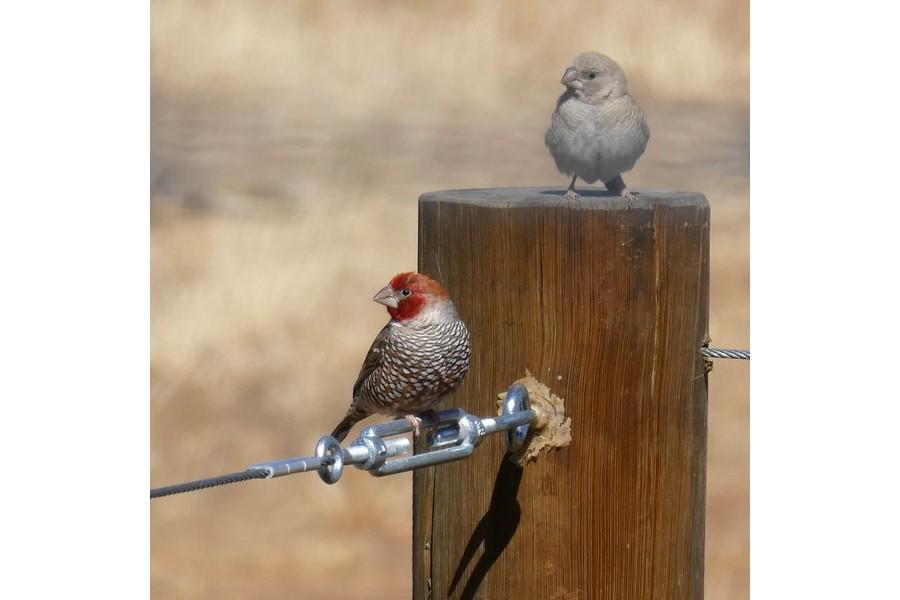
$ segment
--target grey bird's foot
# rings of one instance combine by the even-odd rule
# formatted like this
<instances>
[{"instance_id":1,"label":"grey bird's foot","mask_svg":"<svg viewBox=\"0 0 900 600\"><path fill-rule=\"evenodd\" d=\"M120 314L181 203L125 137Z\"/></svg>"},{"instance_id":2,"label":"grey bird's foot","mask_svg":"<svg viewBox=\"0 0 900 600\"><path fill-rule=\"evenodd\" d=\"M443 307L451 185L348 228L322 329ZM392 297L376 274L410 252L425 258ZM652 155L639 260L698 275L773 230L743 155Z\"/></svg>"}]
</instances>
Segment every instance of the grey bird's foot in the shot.
<instances>
[{"instance_id":1,"label":"grey bird's foot","mask_svg":"<svg viewBox=\"0 0 900 600\"><path fill-rule=\"evenodd\" d=\"M629 191L621 175L605 183L608 190L613 193L618 195L626 200L627 209L631 207L632 203L637 197Z\"/></svg>"},{"instance_id":2,"label":"grey bird's foot","mask_svg":"<svg viewBox=\"0 0 900 600\"><path fill-rule=\"evenodd\" d=\"M575 182L577 178L577 175L572 177L572 179L568 188L565 194L565 197L570 200L579 200L580 196L575 189Z\"/></svg>"}]
</instances>

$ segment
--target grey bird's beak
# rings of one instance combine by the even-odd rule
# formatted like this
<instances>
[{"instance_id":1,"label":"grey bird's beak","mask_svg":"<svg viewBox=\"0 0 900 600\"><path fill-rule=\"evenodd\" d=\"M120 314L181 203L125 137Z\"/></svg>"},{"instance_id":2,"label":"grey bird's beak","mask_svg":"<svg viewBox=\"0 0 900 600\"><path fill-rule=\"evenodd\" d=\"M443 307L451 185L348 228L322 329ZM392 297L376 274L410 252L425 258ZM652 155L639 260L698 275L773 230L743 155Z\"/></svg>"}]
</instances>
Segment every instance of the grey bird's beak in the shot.
<instances>
[{"instance_id":1,"label":"grey bird's beak","mask_svg":"<svg viewBox=\"0 0 900 600\"><path fill-rule=\"evenodd\" d=\"M569 67L565 72L560 82L564 86L575 89L582 89L583 85L578 77L578 73L574 67Z\"/></svg>"},{"instance_id":2,"label":"grey bird's beak","mask_svg":"<svg viewBox=\"0 0 900 600\"><path fill-rule=\"evenodd\" d=\"M387 285L374 295L373 301L392 308L398 308L398 301L395 292L391 286Z\"/></svg>"}]
</instances>

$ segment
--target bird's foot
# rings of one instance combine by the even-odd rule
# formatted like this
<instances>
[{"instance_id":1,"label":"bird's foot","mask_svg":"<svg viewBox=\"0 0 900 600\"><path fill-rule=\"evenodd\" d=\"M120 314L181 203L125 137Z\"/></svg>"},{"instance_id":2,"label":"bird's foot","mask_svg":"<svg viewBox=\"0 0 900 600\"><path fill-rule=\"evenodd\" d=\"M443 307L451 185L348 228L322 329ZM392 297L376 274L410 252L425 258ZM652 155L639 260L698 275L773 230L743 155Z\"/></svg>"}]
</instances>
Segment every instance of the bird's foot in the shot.
<instances>
[{"instance_id":1,"label":"bird's foot","mask_svg":"<svg viewBox=\"0 0 900 600\"><path fill-rule=\"evenodd\" d=\"M630 192L620 174L611 180L604 182L608 190L626 200L626 208L630 209L634 200L636 199L636 196Z\"/></svg>"},{"instance_id":2,"label":"bird's foot","mask_svg":"<svg viewBox=\"0 0 900 600\"><path fill-rule=\"evenodd\" d=\"M575 184L577 180L577 175L573 175L571 182L566 191L565 196L568 200L573 201L577 201L581 196L576 192L575 188Z\"/></svg>"},{"instance_id":3,"label":"bird's foot","mask_svg":"<svg viewBox=\"0 0 900 600\"><path fill-rule=\"evenodd\" d=\"M422 419L414 415L410 414L405 416L404 419L410 423L413 428L413 439L417 440L421 432Z\"/></svg>"}]
</instances>

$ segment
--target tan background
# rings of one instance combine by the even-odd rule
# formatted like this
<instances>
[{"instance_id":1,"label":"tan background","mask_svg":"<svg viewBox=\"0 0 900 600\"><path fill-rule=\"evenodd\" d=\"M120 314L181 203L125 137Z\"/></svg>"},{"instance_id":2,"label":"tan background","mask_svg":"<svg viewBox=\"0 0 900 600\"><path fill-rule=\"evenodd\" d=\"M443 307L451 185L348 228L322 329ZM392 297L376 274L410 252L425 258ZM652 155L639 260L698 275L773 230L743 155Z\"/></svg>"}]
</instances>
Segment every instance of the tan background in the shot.
<instances>
[{"instance_id":1,"label":"tan background","mask_svg":"<svg viewBox=\"0 0 900 600\"><path fill-rule=\"evenodd\" d=\"M160 485L242 469L255 461L308 453L342 415L363 355L387 316L370 298L395 272L416 267L416 199L421 192L443 188L565 184L543 146L543 134L560 88L558 81L571 56L586 48L606 52L621 63L651 125L652 137L646 155L625 179L633 187L666 187L704 191L713 205L711 331L714 345L749 346L748 5L740 0L566 2L331 2L154 0L152 10L151 482ZM156 598L404 598L410 596L411 477L376 479L354 469L337 486L324 486L314 474L246 484L154 501L151 505L152 594ZM749 365L719 360L711 376L706 571L707 598L748 598L749 542L748 461Z\"/></svg>"}]
</instances>

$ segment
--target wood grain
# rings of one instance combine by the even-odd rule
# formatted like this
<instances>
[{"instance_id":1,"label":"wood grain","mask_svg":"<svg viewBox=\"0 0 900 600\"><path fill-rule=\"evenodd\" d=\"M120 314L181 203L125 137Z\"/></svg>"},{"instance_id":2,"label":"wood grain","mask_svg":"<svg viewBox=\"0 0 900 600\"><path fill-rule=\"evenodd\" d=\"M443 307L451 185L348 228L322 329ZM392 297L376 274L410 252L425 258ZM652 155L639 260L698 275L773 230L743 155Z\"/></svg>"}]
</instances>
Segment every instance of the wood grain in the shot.
<instances>
[{"instance_id":1,"label":"wood grain","mask_svg":"<svg viewBox=\"0 0 900 600\"><path fill-rule=\"evenodd\" d=\"M495 414L495 396L528 370L564 399L572 420L573 444L521 469L503 460L500 436L490 436L469 459L414 473L413 598L546 598L551 599L702 598L707 409L706 369L698 351L707 335L709 277L709 205L701 194L641 189L631 206L607 193L586 189L579 201L569 201L557 190L519 188L434 192L419 199L419 269L443 281L471 330L473 350L469 375L450 403L479 415Z\"/></svg>"}]
</instances>

